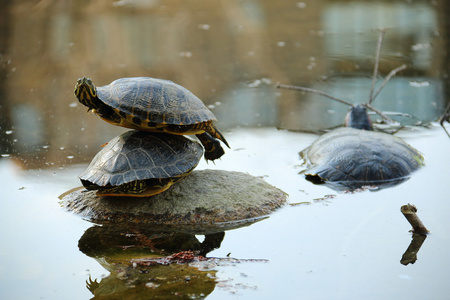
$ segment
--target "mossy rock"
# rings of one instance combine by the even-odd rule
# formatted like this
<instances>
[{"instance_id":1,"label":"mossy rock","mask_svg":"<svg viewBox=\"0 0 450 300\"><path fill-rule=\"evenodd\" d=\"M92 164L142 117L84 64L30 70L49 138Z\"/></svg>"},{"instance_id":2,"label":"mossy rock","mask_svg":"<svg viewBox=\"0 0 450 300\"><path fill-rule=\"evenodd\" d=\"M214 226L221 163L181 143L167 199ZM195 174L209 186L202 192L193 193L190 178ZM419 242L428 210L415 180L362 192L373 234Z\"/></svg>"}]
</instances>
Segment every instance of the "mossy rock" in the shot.
<instances>
[{"instance_id":1,"label":"mossy rock","mask_svg":"<svg viewBox=\"0 0 450 300\"><path fill-rule=\"evenodd\" d=\"M136 197L99 197L93 191L77 190L62 197L62 205L71 211L98 223L121 222L129 222L160 225L212 225L232 223L233 224L250 220L254 221L266 216L281 206L286 202L287 194L267 183L261 179L244 173L219 170L203 170L195 171L165 192L151 197L140 198Z\"/></svg>"}]
</instances>

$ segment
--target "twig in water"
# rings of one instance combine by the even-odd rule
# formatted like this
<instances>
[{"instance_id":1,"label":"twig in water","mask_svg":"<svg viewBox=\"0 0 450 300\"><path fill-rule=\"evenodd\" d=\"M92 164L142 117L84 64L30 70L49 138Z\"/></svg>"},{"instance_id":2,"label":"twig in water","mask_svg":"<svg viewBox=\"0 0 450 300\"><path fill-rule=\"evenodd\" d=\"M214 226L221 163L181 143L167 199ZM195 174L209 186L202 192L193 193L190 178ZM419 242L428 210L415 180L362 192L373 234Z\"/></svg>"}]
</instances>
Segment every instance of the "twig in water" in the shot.
<instances>
[{"instance_id":1,"label":"twig in water","mask_svg":"<svg viewBox=\"0 0 450 300\"><path fill-rule=\"evenodd\" d=\"M410 204L406 204L408 205L404 205L401 207L401 211L413 228L413 232L419 234L426 234L429 232L417 215L417 213L416 215L417 209L414 205Z\"/></svg>"}]
</instances>

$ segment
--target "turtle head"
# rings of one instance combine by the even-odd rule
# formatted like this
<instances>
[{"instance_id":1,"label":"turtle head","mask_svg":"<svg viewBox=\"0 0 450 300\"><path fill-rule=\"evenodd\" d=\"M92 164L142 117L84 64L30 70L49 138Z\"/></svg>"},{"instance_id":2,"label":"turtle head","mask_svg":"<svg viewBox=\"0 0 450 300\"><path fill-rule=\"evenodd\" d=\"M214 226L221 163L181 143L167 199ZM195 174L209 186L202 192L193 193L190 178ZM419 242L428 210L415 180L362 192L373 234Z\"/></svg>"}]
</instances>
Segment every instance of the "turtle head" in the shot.
<instances>
[{"instance_id":1,"label":"turtle head","mask_svg":"<svg viewBox=\"0 0 450 300\"><path fill-rule=\"evenodd\" d=\"M95 109L99 106L97 105L98 99L97 94L97 90L95 86L90 78L83 77L78 79L74 91L75 95L82 104L86 106L90 109Z\"/></svg>"},{"instance_id":2,"label":"turtle head","mask_svg":"<svg viewBox=\"0 0 450 300\"><path fill-rule=\"evenodd\" d=\"M358 104L355 104L350 110L347 114L346 116L346 120L345 124L347 127L351 127L356 129L369 130L373 130L372 125L372 123L367 111L367 108L362 105Z\"/></svg>"}]
</instances>

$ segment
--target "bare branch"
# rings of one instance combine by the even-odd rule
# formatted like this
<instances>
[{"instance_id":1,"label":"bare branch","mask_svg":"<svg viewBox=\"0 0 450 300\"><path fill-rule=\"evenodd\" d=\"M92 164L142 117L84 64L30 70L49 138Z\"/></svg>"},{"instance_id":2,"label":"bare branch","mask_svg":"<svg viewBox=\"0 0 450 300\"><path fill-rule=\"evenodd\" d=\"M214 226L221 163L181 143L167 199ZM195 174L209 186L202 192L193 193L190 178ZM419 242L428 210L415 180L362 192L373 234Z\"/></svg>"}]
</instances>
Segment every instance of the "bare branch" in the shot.
<instances>
[{"instance_id":1,"label":"bare branch","mask_svg":"<svg viewBox=\"0 0 450 300\"><path fill-rule=\"evenodd\" d=\"M369 101L369 104L371 104L376 98L381 91L391 78L396 75L396 73L402 70L406 69L406 65L404 64L392 70L386 77L378 89Z\"/></svg>"},{"instance_id":2,"label":"bare branch","mask_svg":"<svg viewBox=\"0 0 450 300\"><path fill-rule=\"evenodd\" d=\"M376 52L375 63L372 79L372 83L369 95L369 99L368 103L370 104L373 100L373 93L375 86L376 79L378 71L380 56L382 43L386 29L379 29L380 33L378 39Z\"/></svg>"},{"instance_id":3,"label":"bare branch","mask_svg":"<svg viewBox=\"0 0 450 300\"><path fill-rule=\"evenodd\" d=\"M296 90L301 91L309 93L313 93L321 95L328 98L339 102L345 104L349 106L353 106L353 104L347 101L333 96L324 92L314 89L303 87L298 86L288 85L277 84L276 87L278 88Z\"/></svg>"},{"instance_id":4,"label":"bare branch","mask_svg":"<svg viewBox=\"0 0 450 300\"><path fill-rule=\"evenodd\" d=\"M450 117L450 103L449 103L446 109L444 114L441 118L439 122L442 127L448 136L450 137L450 135L445 126L444 123L447 119L447 122L449 117Z\"/></svg>"},{"instance_id":5,"label":"bare branch","mask_svg":"<svg viewBox=\"0 0 450 300\"><path fill-rule=\"evenodd\" d=\"M368 109L374 112L383 118L388 124L393 125L397 124L399 123L390 118L382 112L371 105L369 104L360 104L366 107Z\"/></svg>"}]
</instances>

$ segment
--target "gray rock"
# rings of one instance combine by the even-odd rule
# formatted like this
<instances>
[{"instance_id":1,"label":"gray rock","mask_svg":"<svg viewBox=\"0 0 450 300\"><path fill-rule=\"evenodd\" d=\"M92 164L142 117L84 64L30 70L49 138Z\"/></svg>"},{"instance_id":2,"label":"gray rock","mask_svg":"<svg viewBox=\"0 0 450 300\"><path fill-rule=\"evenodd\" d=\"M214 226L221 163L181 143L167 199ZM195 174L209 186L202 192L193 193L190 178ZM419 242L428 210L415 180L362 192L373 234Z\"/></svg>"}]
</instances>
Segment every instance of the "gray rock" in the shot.
<instances>
[{"instance_id":1,"label":"gray rock","mask_svg":"<svg viewBox=\"0 0 450 300\"><path fill-rule=\"evenodd\" d=\"M244 173L218 170L200 170L193 173L174 185L167 191L152 197L139 198L135 197L99 197L93 191L77 190L62 197L62 205L69 210L81 215L95 222L130 222L144 224L173 225L210 225L230 222L237 223L251 220L250 224L269 214L284 204L287 198L287 194L256 177Z\"/></svg>"}]
</instances>

